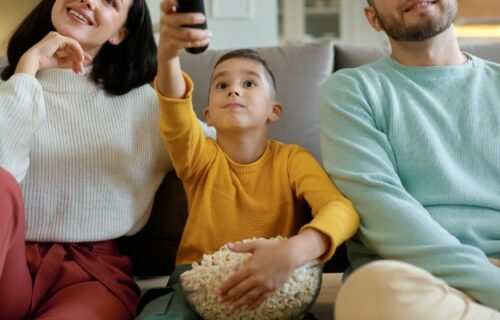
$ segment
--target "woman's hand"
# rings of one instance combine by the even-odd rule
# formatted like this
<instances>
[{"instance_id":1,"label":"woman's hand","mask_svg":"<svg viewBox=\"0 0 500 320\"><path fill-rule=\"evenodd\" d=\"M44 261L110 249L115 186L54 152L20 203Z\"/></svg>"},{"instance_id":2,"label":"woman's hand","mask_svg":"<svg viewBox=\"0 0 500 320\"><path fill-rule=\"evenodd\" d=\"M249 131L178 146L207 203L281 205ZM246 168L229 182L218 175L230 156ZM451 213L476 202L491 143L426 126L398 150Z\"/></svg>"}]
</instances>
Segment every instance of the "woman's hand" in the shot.
<instances>
[{"instance_id":1,"label":"woman's hand","mask_svg":"<svg viewBox=\"0 0 500 320\"><path fill-rule=\"evenodd\" d=\"M41 40L22 55L16 67L16 73L28 73L34 75L39 70L56 67L71 67L75 73L79 73L83 72L83 65L85 61L91 61L92 57L84 51L78 41L68 37L63 36L56 32L50 32Z\"/></svg>"},{"instance_id":2,"label":"woman's hand","mask_svg":"<svg viewBox=\"0 0 500 320\"><path fill-rule=\"evenodd\" d=\"M177 0L164 0L161 5L160 32L160 38L158 50L158 57L160 61L164 60L170 60L180 55L183 49L191 47L199 47L207 45L212 35L210 31L201 29L183 27L183 25L194 25L204 23L206 18L202 13L177 13L177 8L178 4Z\"/></svg>"},{"instance_id":3,"label":"woman's hand","mask_svg":"<svg viewBox=\"0 0 500 320\"><path fill-rule=\"evenodd\" d=\"M252 257L220 286L219 290L220 302L229 302L231 311L243 306L247 306L251 309L255 309L277 290L281 288L288 280L296 267L291 242L285 239L273 239L271 240L258 240L247 243L236 243L228 244L229 249L236 252L245 252L252 253Z\"/></svg>"}]
</instances>

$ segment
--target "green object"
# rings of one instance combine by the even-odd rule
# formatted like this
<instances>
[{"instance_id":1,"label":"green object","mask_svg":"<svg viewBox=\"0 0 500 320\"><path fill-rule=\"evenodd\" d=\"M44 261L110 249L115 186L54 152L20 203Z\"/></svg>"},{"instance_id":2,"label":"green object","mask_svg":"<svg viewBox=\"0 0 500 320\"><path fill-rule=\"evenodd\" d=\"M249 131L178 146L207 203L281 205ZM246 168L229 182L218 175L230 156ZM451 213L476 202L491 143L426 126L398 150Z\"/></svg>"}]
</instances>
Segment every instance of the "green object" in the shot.
<instances>
[{"instance_id":1,"label":"green object","mask_svg":"<svg viewBox=\"0 0 500 320\"><path fill-rule=\"evenodd\" d=\"M166 293L146 303L146 304L135 320L197 320L203 319L196 314L196 313L190 306L186 300L185 301L183 290L180 283L180 276L182 273L191 269L191 265L178 265L171 275L165 289ZM148 291L145 296L147 296Z\"/></svg>"}]
</instances>

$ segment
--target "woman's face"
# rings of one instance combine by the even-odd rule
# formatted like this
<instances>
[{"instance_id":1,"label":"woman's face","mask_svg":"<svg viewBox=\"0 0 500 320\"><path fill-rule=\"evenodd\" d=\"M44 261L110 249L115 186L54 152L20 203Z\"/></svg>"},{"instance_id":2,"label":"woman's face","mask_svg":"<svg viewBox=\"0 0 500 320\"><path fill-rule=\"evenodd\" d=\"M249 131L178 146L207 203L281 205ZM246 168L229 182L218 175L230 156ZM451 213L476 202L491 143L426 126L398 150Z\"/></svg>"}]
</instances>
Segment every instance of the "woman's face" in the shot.
<instances>
[{"instance_id":1,"label":"woman's face","mask_svg":"<svg viewBox=\"0 0 500 320\"><path fill-rule=\"evenodd\" d=\"M77 40L85 51L95 57L104 43L109 42L114 45L118 45L127 35L127 31L124 26L133 0L55 0L52 10L51 16L52 22L57 32L63 35Z\"/></svg>"}]
</instances>

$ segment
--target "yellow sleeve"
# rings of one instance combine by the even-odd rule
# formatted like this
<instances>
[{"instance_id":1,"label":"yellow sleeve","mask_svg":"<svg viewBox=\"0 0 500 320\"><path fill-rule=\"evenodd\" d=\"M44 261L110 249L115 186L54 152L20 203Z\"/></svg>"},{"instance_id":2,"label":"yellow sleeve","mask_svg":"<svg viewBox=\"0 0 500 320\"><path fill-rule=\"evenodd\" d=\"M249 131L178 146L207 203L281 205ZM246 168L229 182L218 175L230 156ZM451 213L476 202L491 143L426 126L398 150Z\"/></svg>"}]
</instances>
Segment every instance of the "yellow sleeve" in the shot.
<instances>
[{"instance_id":1,"label":"yellow sleeve","mask_svg":"<svg viewBox=\"0 0 500 320\"><path fill-rule=\"evenodd\" d=\"M193 82L187 74L183 73L187 88L187 92L184 98L180 99L169 98L161 95L157 88L157 78L154 82L155 90L158 98L160 111L160 130L163 141L170 155L174 167L177 173L182 180L188 179L208 166L216 152L215 143L209 141L205 135L192 106L192 95L194 87Z\"/></svg>"},{"instance_id":2,"label":"yellow sleeve","mask_svg":"<svg viewBox=\"0 0 500 320\"><path fill-rule=\"evenodd\" d=\"M344 197L330 179L326 172L311 154L303 149L300 149L294 153L290 165L290 169L292 185L298 197L304 199L312 209L313 218L310 223L303 226L300 231L306 228L312 228L326 235L330 240L330 246L328 250L324 255L320 257L320 262L324 262L331 259L337 247L352 236L358 228L359 224L359 216L355 210L350 200Z\"/></svg>"}]
</instances>

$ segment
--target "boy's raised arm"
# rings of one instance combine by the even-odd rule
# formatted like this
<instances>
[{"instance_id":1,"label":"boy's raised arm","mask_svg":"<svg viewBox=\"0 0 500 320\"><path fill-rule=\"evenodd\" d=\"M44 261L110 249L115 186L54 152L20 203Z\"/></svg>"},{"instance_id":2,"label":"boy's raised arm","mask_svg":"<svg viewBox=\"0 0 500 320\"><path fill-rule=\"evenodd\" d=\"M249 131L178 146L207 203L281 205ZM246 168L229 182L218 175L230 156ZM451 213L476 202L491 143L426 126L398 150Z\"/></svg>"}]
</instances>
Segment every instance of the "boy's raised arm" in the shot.
<instances>
[{"instance_id":1,"label":"boy's raised arm","mask_svg":"<svg viewBox=\"0 0 500 320\"><path fill-rule=\"evenodd\" d=\"M184 28L183 25L188 25L199 24L205 21L205 16L200 13L176 13L177 0L165 0L161 6L160 33L160 39L158 49L158 74L156 82L157 89L161 95L171 98L183 98L186 93L186 85L182 73L179 60L179 56L184 48L202 46L207 44L211 36L211 31L192 28Z\"/></svg>"}]
</instances>

